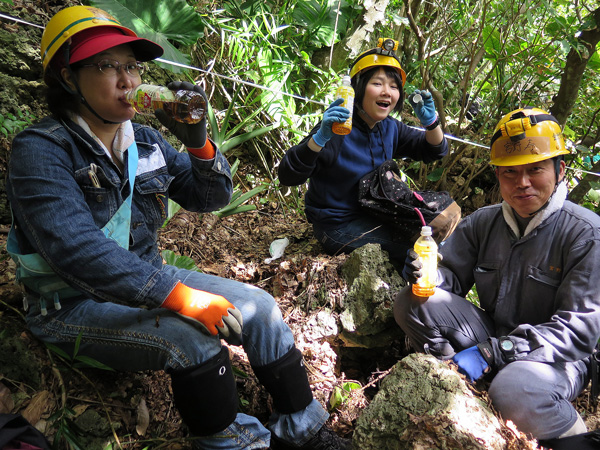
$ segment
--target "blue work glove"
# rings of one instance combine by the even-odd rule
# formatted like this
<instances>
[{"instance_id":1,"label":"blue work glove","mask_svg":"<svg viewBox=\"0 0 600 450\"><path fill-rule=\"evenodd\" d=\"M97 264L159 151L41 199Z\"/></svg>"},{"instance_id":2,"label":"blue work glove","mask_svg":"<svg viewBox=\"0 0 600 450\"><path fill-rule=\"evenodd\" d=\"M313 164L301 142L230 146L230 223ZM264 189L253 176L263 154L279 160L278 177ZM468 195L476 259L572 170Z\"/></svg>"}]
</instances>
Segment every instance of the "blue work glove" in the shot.
<instances>
[{"instance_id":1,"label":"blue work glove","mask_svg":"<svg viewBox=\"0 0 600 450\"><path fill-rule=\"evenodd\" d=\"M408 98L409 102L413 108L416 116L420 121L423 127L427 127L435 122L437 115L434 101L430 92L426 90L415 90ZM415 101L420 97L421 97L420 101Z\"/></svg>"},{"instance_id":2,"label":"blue work glove","mask_svg":"<svg viewBox=\"0 0 600 450\"><path fill-rule=\"evenodd\" d=\"M350 112L346 107L337 106L344 102L345 99L339 98L332 102L324 114L321 123L321 125L317 133L312 136L315 143L320 147L324 147L334 134L332 130L333 123L344 123L350 116Z\"/></svg>"},{"instance_id":3,"label":"blue work glove","mask_svg":"<svg viewBox=\"0 0 600 450\"><path fill-rule=\"evenodd\" d=\"M419 258L418 255L414 249L408 249L406 258L404 266L401 274L404 280L412 284L416 284L418 280L422 275L420 271L423 266L422 262ZM437 256L438 263L442 261L443 257L442 254L438 253Z\"/></svg>"},{"instance_id":4,"label":"blue work glove","mask_svg":"<svg viewBox=\"0 0 600 450\"><path fill-rule=\"evenodd\" d=\"M155 114L156 118L177 137L179 141L187 147L192 148L203 148L206 143L207 134L206 115L200 122L193 124L188 124L177 121L169 116L161 109L156 109ZM189 90L198 92L203 96L206 103L209 104L206 95L200 86L187 82L176 81L169 83L166 87L173 91L182 90Z\"/></svg>"},{"instance_id":5,"label":"blue work glove","mask_svg":"<svg viewBox=\"0 0 600 450\"><path fill-rule=\"evenodd\" d=\"M477 346L473 346L456 354L452 359L459 367L459 372L465 375L472 382L477 380L490 370L490 368Z\"/></svg>"}]
</instances>

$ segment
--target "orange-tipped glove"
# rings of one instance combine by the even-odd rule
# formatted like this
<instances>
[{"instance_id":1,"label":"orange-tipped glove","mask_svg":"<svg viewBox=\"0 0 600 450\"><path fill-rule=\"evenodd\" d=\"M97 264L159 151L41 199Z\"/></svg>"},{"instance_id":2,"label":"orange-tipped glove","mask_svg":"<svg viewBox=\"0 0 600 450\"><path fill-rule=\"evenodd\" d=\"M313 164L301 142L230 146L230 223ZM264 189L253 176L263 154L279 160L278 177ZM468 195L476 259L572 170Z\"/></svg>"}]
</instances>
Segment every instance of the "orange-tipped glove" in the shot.
<instances>
[{"instance_id":1,"label":"orange-tipped glove","mask_svg":"<svg viewBox=\"0 0 600 450\"><path fill-rule=\"evenodd\" d=\"M211 335L215 335L219 334L223 339L239 342L241 337L243 322L242 316L240 312L235 306L222 296L191 288L179 282L175 287L161 306L162 307L176 312L200 323L205 331Z\"/></svg>"}]
</instances>

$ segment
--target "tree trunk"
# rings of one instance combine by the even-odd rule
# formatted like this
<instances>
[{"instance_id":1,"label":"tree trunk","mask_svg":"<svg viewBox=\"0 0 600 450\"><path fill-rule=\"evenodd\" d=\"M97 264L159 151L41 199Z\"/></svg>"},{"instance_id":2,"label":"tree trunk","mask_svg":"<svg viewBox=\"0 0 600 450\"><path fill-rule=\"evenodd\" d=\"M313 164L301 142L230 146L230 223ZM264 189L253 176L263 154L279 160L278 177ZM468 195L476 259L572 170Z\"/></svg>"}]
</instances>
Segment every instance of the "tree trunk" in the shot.
<instances>
[{"instance_id":1,"label":"tree trunk","mask_svg":"<svg viewBox=\"0 0 600 450\"><path fill-rule=\"evenodd\" d=\"M590 182L597 181L598 176L590 174L586 174L579 182L575 188L569 193L569 200L575 203L580 204L587 193L591 188ZM600 173L600 161L593 165L591 172Z\"/></svg>"},{"instance_id":2,"label":"tree trunk","mask_svg":"<svg viewBox=\"0 0 600 450\"><path fill-rule=\"evenodd\" d=\"M568 117L573 109L586 65L596 50L596 46L600 40L600 7L592 13L595 25L594 28L583 30L577 40L580 45L579 49L572 47L568 55L558 94L553 98L554 104L551 109L551 113L555 116L561 125L564 126Z\"/></svg>"},{"instance_id":3,"label":"tree trunk","mask_svg":"<svg viewBox=\"0 0 600 450\"><path fill-rule=\"evenodd\" d=\"M580 49L572 48L568 54L558 94L553 98L554 104L551 108L551 112L557 119L562 126L564 126L568 117L573 109L584 72L588 62L596 50L596 46L600 40L600 7L592 13L595 27L582 31L581 35L577 38L577 42L581 44ZM597 180L595 175L587 174L570 193L569 199L576 203L580 203L590 188L590 182ZM598 172L600 169L600 162L592 166L592 172Z\"/></svg>"}]
</instances>

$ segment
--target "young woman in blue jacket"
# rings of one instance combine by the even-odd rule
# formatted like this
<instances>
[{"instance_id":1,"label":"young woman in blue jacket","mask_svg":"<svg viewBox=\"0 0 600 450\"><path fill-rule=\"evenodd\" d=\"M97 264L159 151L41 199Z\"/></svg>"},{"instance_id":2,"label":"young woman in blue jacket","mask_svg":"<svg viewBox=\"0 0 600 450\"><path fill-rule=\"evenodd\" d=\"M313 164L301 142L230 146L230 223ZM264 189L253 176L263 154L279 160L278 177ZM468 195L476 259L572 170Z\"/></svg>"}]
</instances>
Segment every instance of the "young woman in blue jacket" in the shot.
<instances>
[{"instance_id":1,"label":"young woman in blue jacket","mask_svg":"<svg viewBox=\"0 0 600 450\"><path fill-rule=\"evenodd\" d=\"M336 99L325 112L322 120L305 139L286 153L279 166L278 174L281 184L289 186L301 185L309 180L305 201L305 210L308 221L312 224L315 237L319 240L328 254L348 253L368 243L379 243L392 259L403 261L407 251L413 244L410 236L399 236L392 228L378 220L364 214L358 203L358 186L360 179L387 160L394 158L409 158L426 162L435 161L447 154L448 149L431 94L427 91L415 91L422 96L422 101L411 105L425 130L413 129L389 115L393 112L400 113L403 104L406 75L394 51L399 43L390 39L380 40L378 47L363 53L354 61L350 69L351 83L355 91L352 132L345 136L333 134L332 127L334 123L344 122L349 116L349 111L340 105L343 99Z\"/></svg>"},{"instance_id":2,"label":"young woman in blue jacket","mask_svg":"<svg viewBox=\"0 0 600 450\"><path fill-rule=\"evenodd\" d=\"M286 448L342 450L351 445L324 426L329 414L313 397L301 355L273 297L256 286L164 264L157 243L157 230L165 221L169 197L189 211L208 212L228 204L233 188L227 159L207 137L205 120L192 124L178 123L158 109L155 116L187 147L187 152L177 152L155 129L130 122L135 112L126 100L126 93L140 84L145 62L161 56L163 50L156 43L140 38L101 9L77 5L59 11L46 25L40 47L51 115L22 132L13 141L7 189L14 220L7 246L17 265L17 278L24 286L28 306L27 325L36 338L59 347L71 355L78 344L78 352L120 371L165 370L171 377L174 402L198 449L245 449ZM244 347L255 374L273 398L274 409L267 428L255 417L239 413L236 386L228 351L221 340ZM168 88L194 90L204 95L203 89L190 83L174 82Z\"/></svg>"}]
</instances>

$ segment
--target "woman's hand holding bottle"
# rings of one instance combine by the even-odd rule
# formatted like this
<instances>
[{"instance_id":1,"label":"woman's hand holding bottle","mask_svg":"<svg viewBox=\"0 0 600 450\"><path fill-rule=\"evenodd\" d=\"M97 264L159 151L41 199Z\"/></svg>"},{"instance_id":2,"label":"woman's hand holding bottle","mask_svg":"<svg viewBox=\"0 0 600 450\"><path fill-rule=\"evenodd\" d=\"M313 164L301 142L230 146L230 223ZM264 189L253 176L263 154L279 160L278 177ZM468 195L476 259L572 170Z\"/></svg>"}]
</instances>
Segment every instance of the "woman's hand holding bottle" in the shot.
<instances>
[{"instance_id":1,"label":"woman's hand holding bottle","mask_svg":"<svg viewBox=\"0 0 600 450\"><path fill-rule=\"evenodd\" d=\"M347 108L338 106L344 102L344 99L339 98L330 104L329 108L324 113L320 129L311 137L319 147L324 147L334 134L332 128L335 123L344 123L350 116L350 112Z\"/></svg>"},{"instance_id":2,"label":"woman's hand holding bottle","mask_svg":"<svg viewBox=\"0 0 600 450\"><path fill-rule=\"evenodd\" d=\"M207 135L206 114L198 123L185 123L178 121L168 114L162 109L156 109L155 114L156 118L177 137L182 144L189 148L198 149L203 148L206 143ZM199 93L203 97L205 104L208 104L206 95L200 86L187 82L176 81L168 84L167 88L172 91L193 91Z\"/></svg>"}]
</instances>

